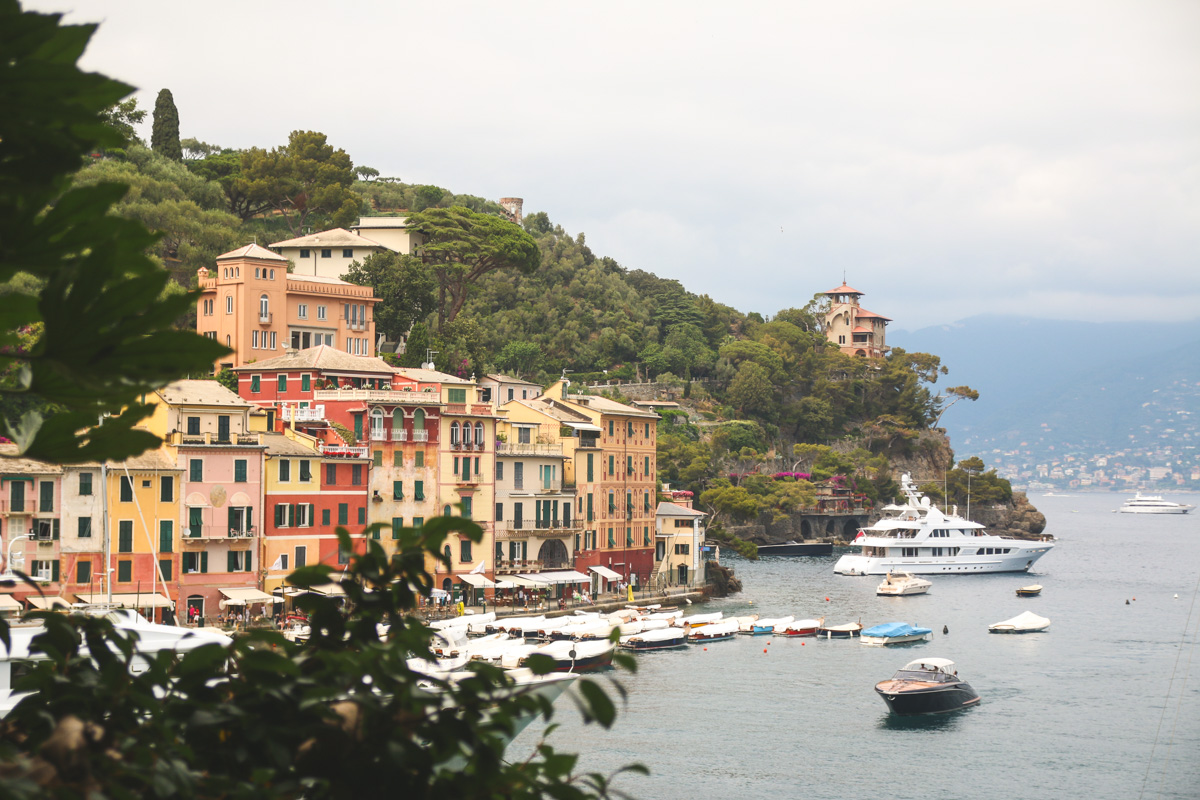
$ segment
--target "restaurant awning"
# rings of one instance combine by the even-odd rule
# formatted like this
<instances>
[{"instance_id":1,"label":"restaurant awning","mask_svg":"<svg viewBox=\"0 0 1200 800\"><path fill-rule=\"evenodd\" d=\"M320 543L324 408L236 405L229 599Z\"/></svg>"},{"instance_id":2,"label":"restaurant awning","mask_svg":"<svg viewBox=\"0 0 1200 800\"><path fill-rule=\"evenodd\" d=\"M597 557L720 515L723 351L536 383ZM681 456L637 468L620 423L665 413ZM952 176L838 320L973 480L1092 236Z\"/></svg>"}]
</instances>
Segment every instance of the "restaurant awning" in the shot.
<instances>
[{"instance_id":1,"label":"restaurant awning","mask_svg":"<svg viewBox=\"0 0 1200 800\"><path fill-rule=\"evenodd\" d=\"M473 573L459 575L458 578L462 581L476 587L490 587L496 584L484 575Z\"/></svg>"},{"instance_id":2,"label":"restaurant awning","mask_svg":"<svg viewBox=\"0 0 1200 800\"><path fill-rule=\"evenodd\" d=\"M245 587L232 587L230 588L219 588L219 592L227 598L226 605L239 605L259 603L274 603L283 602L282 598L265 593L255 588Z\"/></svg>"},{"instance_id":3,"label":"restaurant awning","mask_svg":"<svg viewBox=\"0 0 1200 800\"><path fill-rule=\"evenodd\" d=\"M545 585L536 581L530 580L514 575L510 575L496 582L496 588L508 589L522 587L536 587Z\"/></svg>"},{"instance_id":4,"label":"restaurant awning","mask_svg":"<svg viewBox=\"0 0 1200 800\"><path fill-rule=\"evenodd\" d=\"M18 600L7 594L0 595L0 610L15 610L23 608Z\"/></svg>"},{"instance_id":5,"label":"restaurant awning","mask_svg":"<svg viewBox=\"0 0 1200 800\"><path fill-rule=\"evenodd\" d=\"M113 593L111 597L112 604L127 608L154 608L169 607L173 604L168 597L158 594L144 592L140 593ZM94 593L92 594L76 594L77 598L81 603L94 604L110 603L107 593ZM35 598L27 598L32 602Z\"/></svg>"},{"instance_id":6,"label":"restaurant awning","mask_svg":"<svg viewBox=\"0 0 1200 800\"><path fill-rule=\"evenodd\" d=\"M609 580L621 580L622 576L609 568L602 566L590 566L589 570Z\"/></svg>"},{"instance_id":7,"label":"restaurant awning","mask_svg":"<svg viewBox=\"0 0 1200 800\"><path fill-rule=\"evenodd\" d=\"M533 574L524 574L519 577L535 581L536 583L552 585L557 584L567 584L585 582L589 580L588 576L573 570L567 570L563 571L552 571Z\"/></svg>"}]
</instances>

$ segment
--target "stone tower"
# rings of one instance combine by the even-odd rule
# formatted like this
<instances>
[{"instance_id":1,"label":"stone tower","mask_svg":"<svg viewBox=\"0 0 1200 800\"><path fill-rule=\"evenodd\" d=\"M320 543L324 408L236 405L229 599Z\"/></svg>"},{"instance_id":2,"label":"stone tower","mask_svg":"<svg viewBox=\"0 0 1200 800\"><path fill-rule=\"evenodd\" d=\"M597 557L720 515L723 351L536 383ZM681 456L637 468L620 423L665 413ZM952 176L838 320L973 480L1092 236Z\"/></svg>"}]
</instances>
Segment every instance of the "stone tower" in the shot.
<instances>
[{"instance_id":1,"label":"stone tower","mask_svg":"<svg viewBox=\"0 0 1200 800\"><path fill-rule=\"evenodd\" d=\"M499 199L499 204L504 210L509 220L516 224L520 225L522 221L523 198L506 197Z\"/></svg>"},{"instance_id":2,"label":"stone tower","mask_svg":"<svg viewBox=\"0 0 1200 800\"><path fill-rule=\"evenodd\" d=\"M885 328L890 319L866 310L859 305L859 298L864 294L844 283L837 288L824 293L830 300L830 307L826 313L826 332L828 340L837 345L846 354L870 358L882 358L887 352Z\"/></svg>"}]
</instances>

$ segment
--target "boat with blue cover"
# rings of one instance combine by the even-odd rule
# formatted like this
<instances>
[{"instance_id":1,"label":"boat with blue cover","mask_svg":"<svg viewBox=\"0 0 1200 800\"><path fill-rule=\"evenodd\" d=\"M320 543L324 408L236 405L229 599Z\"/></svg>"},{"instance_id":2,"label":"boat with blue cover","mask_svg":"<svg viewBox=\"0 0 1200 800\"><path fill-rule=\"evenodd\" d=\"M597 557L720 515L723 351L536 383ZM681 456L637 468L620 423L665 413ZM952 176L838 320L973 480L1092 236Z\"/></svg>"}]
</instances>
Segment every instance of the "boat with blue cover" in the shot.
<instances>
[{"instance_id":1,"label":"boat with blue cover","mask_svg":"<svg viewBox=\"0 0 1200 800\"><path fill-rule=\"evenodd\" d=\"M932 629L917 627L905 622L892 622L877 625L862 631L860 635L860 642L865 645L891 645L909 643L920 641L929 641L932 637Z\"/></svg>"}]
</instances>

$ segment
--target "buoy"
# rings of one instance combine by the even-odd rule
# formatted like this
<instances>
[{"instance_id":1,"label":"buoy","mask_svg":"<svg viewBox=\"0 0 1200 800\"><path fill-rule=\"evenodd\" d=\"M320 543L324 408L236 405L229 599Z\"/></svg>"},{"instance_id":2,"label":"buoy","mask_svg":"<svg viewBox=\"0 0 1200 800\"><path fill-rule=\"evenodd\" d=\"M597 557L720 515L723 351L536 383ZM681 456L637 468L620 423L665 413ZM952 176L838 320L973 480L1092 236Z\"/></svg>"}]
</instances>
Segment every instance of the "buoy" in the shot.
<instances>
[{"instance_id":1,"label":"buoy","mask_svg":"<svg viewBox=\"0 0 1200 800\"><path fill-rule=\"evenodd\" d=\"M827 595L825 598L826 603L830 601L830 599Z\"/></svg>"},{"instance_id":2,"label":"buoy","mask_svg":"<svg viewBox=\"0 0 1200 800\"><path fill-rule=\"evenodd\" d=\"M702 649L706 652L707 651L707 647L706 647Z\"/></svg>"},{"instance_id":3,"label":"buoy","mask_svg":"<svg viewBox=\"0 0 1200 800\"><path fill-rule=\"evenodd\" d=\"M1178 599L1178 594L1175 594L1174 597L1174 599Z\"/></svg>"},{"instance_id":4,"label":"buoy","mask_svg":"<svg viewBox=\"0 0 1200 800\"><path fill-rule=\"evenodd\" d=\"M1130 604L1130 600L1127 599L1126 601L1126 605L1128 605Z\"/></svg>"},{"instance_id":5,"label":"buoy","mask_svg":"<svg viewBox=\"0 0 1200 800\"><path fill-rule=\"evenodd\" d=\"M765 647L763 651L764 653L765 655L768 651Z\"/></svg>"},{"instance_id":6,"label":"buoy","mask_svg":"<svg viewBox=\"0 0 1200 800\"><path fill-rule=\"evenodd\" d=\"M948 625L944 625L943 630L943 635L948 634Z\"/></svg>"},{"instance_id":7,"label":"buoy","mask_svg":"<svg viewBox=\"0 0 1200 800\"><path fill-rule=\"evenodd\" d=\"M801 646L805 646L805 643L803 642L802 641Z\"/></svg>"},{"instance_id":8,"label":"buoy","mask_svg":"<svg viewBox=\"0 0 1200 800\"><path fill-rule=\"evenodd\" d=\"M749 605L753 605L753 601L751 599L749 602Z\"/></svg>"}]
</instances>

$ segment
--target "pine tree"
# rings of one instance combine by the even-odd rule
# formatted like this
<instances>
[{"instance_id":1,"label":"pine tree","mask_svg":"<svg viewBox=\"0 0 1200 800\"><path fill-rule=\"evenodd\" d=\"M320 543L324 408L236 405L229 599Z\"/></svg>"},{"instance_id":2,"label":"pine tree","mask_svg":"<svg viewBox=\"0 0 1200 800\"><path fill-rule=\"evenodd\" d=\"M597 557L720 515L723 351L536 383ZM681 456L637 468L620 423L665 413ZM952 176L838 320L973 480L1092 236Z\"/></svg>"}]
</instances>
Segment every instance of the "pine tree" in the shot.
<instances>
[{"instance_id":1,"label":"pine tree","mask_svg":"<svg viewBox=\"0 0 1200 800\"><path fill-rule=\"evenodd\" d=\"M170 90L163 88L159 93L154 106L151 146L154 151L171 159L178 161L182 161L182 151L179 134L179 116Z\"/></svg>"}]
</instances>

